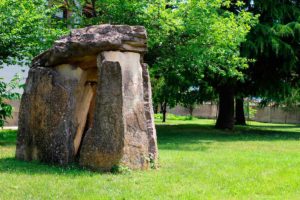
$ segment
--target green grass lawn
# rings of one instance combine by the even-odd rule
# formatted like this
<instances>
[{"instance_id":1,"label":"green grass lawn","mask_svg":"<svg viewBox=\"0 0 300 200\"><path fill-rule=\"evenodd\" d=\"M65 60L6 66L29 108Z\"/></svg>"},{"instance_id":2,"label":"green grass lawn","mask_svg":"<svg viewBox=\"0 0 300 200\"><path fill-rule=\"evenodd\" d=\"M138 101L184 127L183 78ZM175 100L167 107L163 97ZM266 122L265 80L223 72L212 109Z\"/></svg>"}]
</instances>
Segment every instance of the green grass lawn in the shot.
<instances>
[{"instance_id":1,"label":"green grass lawn","mask_svg":"<svg viewBox=\"0 0 300 200\"><path fill-rule=\"evenodd\" d=\"M293 125L269 124L250 122L248 127L238 127L232 132L214 130L212 120L200 120L171 120L166 124L157 123L160 160L160 170L137 171L120 174L101 174L83 170L75 166L68 168L18 161L14 159L16 131L0 131L0 199L131 199L176 199L290 199L300 199L300 126Z\"/></svg>"}]
</instances>

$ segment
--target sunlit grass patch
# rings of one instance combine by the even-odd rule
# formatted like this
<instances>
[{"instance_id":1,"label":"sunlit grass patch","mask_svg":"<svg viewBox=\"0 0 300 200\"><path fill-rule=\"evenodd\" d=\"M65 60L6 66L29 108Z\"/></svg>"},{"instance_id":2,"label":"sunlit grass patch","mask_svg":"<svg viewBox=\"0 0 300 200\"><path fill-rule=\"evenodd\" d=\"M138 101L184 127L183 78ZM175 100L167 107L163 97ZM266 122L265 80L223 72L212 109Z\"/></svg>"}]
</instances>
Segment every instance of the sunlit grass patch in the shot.
<instances>
[{"instance_id":1,"label":"sunlit grass patch","mask_svg":"<svg viewBox=\"0 0 300 200\"><path fill-rule=\"evenodd\" d=\"M185 120L176 119L172 120L168 119L167 124L157 123L160 169L145 171L133 171L122 174L96 173L82 169L75 164L69 167L52 166L35 162L23 162L15 159L15 145L16 131L0 131L0 199L299 199L300 193L300 127L296 125L270 124L254 122L248 122L249 126L243 127L238 125L233 132L214 130L214 120L201 119Z\"/></svg>"}]
</instances>

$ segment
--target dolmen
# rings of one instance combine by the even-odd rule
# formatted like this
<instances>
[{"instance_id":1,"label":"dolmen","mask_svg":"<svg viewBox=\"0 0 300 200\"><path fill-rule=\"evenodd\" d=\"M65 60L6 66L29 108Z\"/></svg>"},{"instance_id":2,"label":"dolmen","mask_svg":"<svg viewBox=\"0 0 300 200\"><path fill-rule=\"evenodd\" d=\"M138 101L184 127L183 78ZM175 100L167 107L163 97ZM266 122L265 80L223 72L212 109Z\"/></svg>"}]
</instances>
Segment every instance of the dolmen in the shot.
<instances>
[{"instance_id":1,"label":"dolmen","mask_svg":"<svg viewBox=\"0 0 300 200\"><path fill-rule=\"evenodd\" d=\"M132 169L146 169L157 166L158 155L156 133L154 122L150 80L147 66L142 59L147 50L147 36L145 28L141 26L113 25L97 25L71 31L70 35L63 37L55 42L53 47L33 59L21 101L19 120L19 129L17 137L16 159L28 161L35 160L51 164L66 165L77 162L82 166L94 170L108 171L115 167L122 166Z\"/></svg>"}]
</instances>

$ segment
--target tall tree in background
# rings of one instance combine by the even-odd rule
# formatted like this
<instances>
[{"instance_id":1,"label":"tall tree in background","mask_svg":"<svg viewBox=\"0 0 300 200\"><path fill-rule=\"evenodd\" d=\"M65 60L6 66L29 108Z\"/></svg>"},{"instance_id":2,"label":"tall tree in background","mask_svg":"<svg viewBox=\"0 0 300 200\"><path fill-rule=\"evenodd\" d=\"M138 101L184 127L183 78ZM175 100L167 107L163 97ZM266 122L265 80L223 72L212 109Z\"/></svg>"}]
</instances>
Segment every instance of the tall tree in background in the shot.
<instances>
[{"instance_id":1,"label":"tall tree in background","mask_svg":"<svg viewBox=\"0 0 300 200\"><path fill-rule=\"evenodd\" d=\"M10 37L4 39L6 48L16 44L15 51L0 54L7 58L11 57L22 58L35 55L50 45L55 37L63 32L60 26L52 23L60 20L52 20L49 7L54 6L69 10L63 20L67 28L106 23L117 24L142 25L147 28L149 39L149 52L145 60L151 65L151 73L154 78L154 83L160 83L154 86L154 99L162 105L165 114L167 106L171 107L177 103L193 105L193 102L202 101L215 92L219 93L220 109L216 128L233 128L233 104L234 90L233 86L238 81L244 81L243 71L247 68L248 60L240 55L239 48L250 28L255 23L255 19L249 12L243 11L235 13L221 8L230 5L230 1L217 0L213 1L205 0L201 1L191 0L187 1L145 0L138 1L124 0L78 1L54 0L49 4L45 4L45 1L31 0L29 1L19 1L25 8L20 10L14 19L18 19L15 25L17 35L28 35L25 40L11 39L9 25L4 34ZM12 4L2 4L4 8L12 6L11 11L15 11L16 1L10 0L4 0ZM19 28L18 22L23 20L24 28ZM235 6L242 6L242 2L236 1ZM5 17L11 13L7 13L2 16L5 23ZM87 7L87 3L92 5ZM188 98L189 94L192 98Z\"/></svg>"},{"instance_id":2,"label":"tall tree in background","mask_svg":"<svg viewBox=\"0 0 300 200\"><path fill-rule=\"evenodd\" d=\"M243 81L244 79L243 73L248 66L248 60L240 55L240 44L245 41L246 36L250 29L256 22L256 18L248 12L242 11L237 14L228 10L220 9L229 2L218 1L208 4L203 1L190 1L187 5L186 11L181 13L187 13L187 15L182 17L185 21L187 35L191 37L181 51L187 55L184 56L193 61L191 66L197 66L197 70L193 70L195 75L196 73L198 78L209 83L219 95L219 111L216 128L225 129L232 129L234 124L234 87L237 81ZM239 7L239 2L237 4Z\"/></svg>"},{"instance_id":3,"label":"tall tree in background","mask_svg":"<svg viewBox=\"0 0 300 200\"><path fill-rule=\"evenodd\" d=\"M220 100L220 112L216 127L233 129L233 111L234 113L233 103L234 93L231 86L238 80L243 80L243 71L247 66L248 60L240 56L239 49L241 42L245 41L245 37L253 23L255 23L255 18L247 12L242 12L237 15L232 12L221 10L224 1L201 1L189 0L191 1L180 2L175 5L177 24L176 28L168 36L164 43L159 44L155 49L157 53L156 58L152 65L155 71L156 76L164 78L165 87L171 89L166 94L178 103L192 105L194 102L188 102L186 96L197 88L201 88L202 92L192 93L199 95L188 99L189 101L203 99L209 96L207 92L211 86L219 94ZM206 86L204 88L198 86Z\"/></svg>"},{"instance_id":4,"label":"tall tree in background","mask_svg":"<svg viewBox=\"0 0 300 200\"><path fill-rule=\"evenodd\" d=\"M299 55L300 57L300 5L299 1L288 0L283 2L278 0L271 2L257 1L254 5L253 12L257 12L257 9L261 10L260 24L251 33L248 40L255 44L250 55L254 55L256 60L257 60L250 70L252 71L252 76L258 89L258 91L262 96L279 102L289 96L293 88L299 88L300 74ZM253 37L257 37L255 42Z\"/></svg>"},{"instance_id":5,"label":"tall tree in background","mask_svg":"<svg viewBox=\"0 0 300 200\"><path fill-rule=\"evenodd\" d=\"M251 31L247 37L247 41L241 46L241 55L255 61L248 66L250 66L245 72L245 81L239 82L235 88L236 92L236 115L236 124L245 125L245 120L243 106L243 97L258 97L263 99L262 104L267 106L269 102L275 102L278 104L290 105L299 102L297 97L299 85L299 23L299 2L291 0L279 1L252 0L242 1L245 3L241 6L236 6L237 0L229 2L229 8L224 8L233 12L238 13L242 10L247 10L255 15L259 15L259 22Z\"/></svg>"},{"instance_id":6,"label":"tall tree in background","mask_svg":"<svg viewBox=\"0 0 300 200\"><path fill-rule=\"evenodd\" d=\"M247 41L242 46L241 51L242 55L255 60L246 71L246 82L240 84L239 91L246 96L252 96L259 97L263 99L262 103L266 105L270 102L274 102L287 105L295 104L299 103L300 69L299 65L300 47L300 1L288 0L283 1L277 0L268 1L262 0L248 0L245 9L254 14L260 14L259 22L250 32L247 37ZM241 113L242 106L236 111Z\"/></svg>"}]
</instances>

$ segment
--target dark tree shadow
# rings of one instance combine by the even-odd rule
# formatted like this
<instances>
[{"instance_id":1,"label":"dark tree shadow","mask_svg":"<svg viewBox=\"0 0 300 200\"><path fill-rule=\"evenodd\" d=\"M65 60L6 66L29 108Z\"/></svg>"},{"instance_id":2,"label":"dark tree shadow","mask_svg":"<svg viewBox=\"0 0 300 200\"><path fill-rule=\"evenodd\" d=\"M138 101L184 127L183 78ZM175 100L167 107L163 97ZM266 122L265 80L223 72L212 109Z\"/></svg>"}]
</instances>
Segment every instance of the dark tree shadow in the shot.
<instances>
[{"instance_id":1,"label":"dark tree shadow","mask_svg":"<svg viewBox=\"0 0 300 200\"><path fill-rule=\"evenodd\" d=\"M282 123L282 125L278 124L270 126L266 125L265 126L259 125L250 125L252 124L248 125L250 127L262 129L300 129L300 125L296 124L283 125Z\"/></svg>"},{"instance_id":2,"label":"dark tree shadow","mask_svg":"<svg viewBox=\"0 0 300 200\"><path fill-rule=\"evenodd\" d=\"M40 162L34 161L29 162L18 160L13 157L6 157L4 158L0 158L0 172L11 173L34 174L56 174L68 176L85 176L94 174L94 172L83 168L79 166L79 165L75 163L67 166L61 166L45 164ZM0 152L2 147L3 148L15 149L16 143L16 139L17 131L13 130L0 130ZM96 173L99 174L99 172Z\"/></svg>"},{"instance_id":3,"label":"dark tree shadow","mask_svg":"<svg viewBox=\"0 0 300 200\"><path fill-rule=\"evenodd\" d=\"M300 140L300 126L296 125L286 126L251 126L253 125L245 126L238 126L232 131L228 131L216 130L213 125L187 124L189 125L157 125L158 139L160 149L177 150L197 150L204 151L208 149L210 143L217 141L224 142L247 141L266 141L289 140ZM197 147L193 146L192 144L198 144ZM191 148L190 149L189 144L191 144Z\"/></svg>"},{"instance_id":4,"label":"dark tree shadow","mask_svg":"<svg viewBox=\"0 0 300 200\"><path fill-rule=\"evenodd\" d=\"M0 159L0 173L2 172L9 173L13 173L30 174L28 175L37 174L53 174L67 176L86 176L95 174L95 172L82 168L76 164L72 164L69 166L59 166L46 164L35 161L28 162L26 161L22 161L18 160L13 157L6 157L8 158L4 158ZM99 174L99 172L96 173Z\"/></svg>"},{"instance_id":5,"label":"dark tree shadow","mask_svg":"<svg viewBox=\"0 0 300 200\"><path fill-rule=\"evenodd\" d=\"M184 125L157 125L158 141L160 150L185 151L205 151L210 148L211 144L217 141L225 142L246 141L265 141L288 140L300 140L300 125L280 126L281 125L270 126L258 126L250 125L245 127L243 126L237 126L234 131L222 131L214 129L213 125L186 124ZM81 168L76 164L66 167L53 165L49 165L37 162L26 162L17 160L13 157L0 158L0 172L11 173L34 174L58 174L64 176L82 176L93 175L94 172ZM16 141L16 131L0 131L0 148L14 148Z\"/></svg>"}]
</instances>

